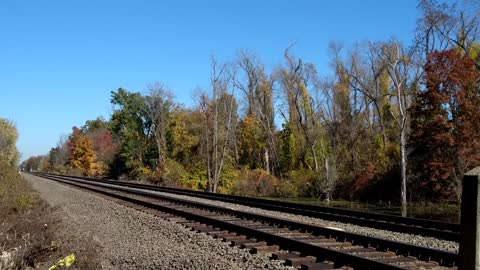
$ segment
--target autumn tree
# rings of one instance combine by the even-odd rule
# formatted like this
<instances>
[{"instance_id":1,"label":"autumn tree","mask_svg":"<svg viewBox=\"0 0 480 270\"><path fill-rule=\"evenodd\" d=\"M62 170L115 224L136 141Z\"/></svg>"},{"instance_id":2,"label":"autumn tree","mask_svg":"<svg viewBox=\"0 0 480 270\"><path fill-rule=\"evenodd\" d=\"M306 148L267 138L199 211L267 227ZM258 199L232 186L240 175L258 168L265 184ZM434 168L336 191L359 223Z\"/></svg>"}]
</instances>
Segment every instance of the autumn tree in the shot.
<instances>
[{"instance_id":1,"label":"autumn tree","mask_svg":"<svg viewBox=\"0 0 480 270\"><path fill-rule=\"evenodd\" d=\"M350 78L350 85L353 90L357 92L364 103L364 113L367 127L372 137L379 135L381 139L381 144L379 144L378 154L384 153L387 149L389 145L389 140L387 132L386 114L384 108L389 106L388 99L388 75L384 64L378 56L376 52L377 48L377 44L372 43L368 43L363 46L358 47L350 53L350 63L349 68L345 70Z\"/></svg>"},{"instance_id":2,"label":"autumn tree","mask_svg":"<svg viewBox=\"0 0 480 270\"><path fill-rule=\"evenodd\" d=\"M480 96L477 83L480 75L473 60L467 55L454 49L444 51L431 53L425 66L425 90L419 93L412 111L412 130L410 141L413 150L411 155L413 160L412 164L418 191L422 192L425 197L432 199L460 199L461 181L463 174L480 163Z\"/></svg>"},{"instance_id":3,"label":"autumn tree","mask_svg":"<svg viewBox=\"0 0 480 270\"><path fill-rule=\"evenodd\" d=\"M241 163L248 165L251 169L262 168L269 173L274 171L278 166L278 154L275 139L274 106L273 101L273 79L265 73L264 67L254 55L245 51L241 51L238 57L237 64L239 70L233 80L234 85L242 92L246 101L245 116L239 128L240 154Z\"/></svg>"},{"instance_id":4,"label":"autumn tree","mask_svg":"<svg viewBox=\"0 0 480 270\"><path fill-rule=\"evenodd\" d=\"M335 167L339 178L344 179L351 179L359 171L362 166L360 161L361 147L364 131L364 118L362 111L364 108L364 100L360 98L357 91L352 91L351 83L352 78L348 75L347 64L341 57L343 48L339 44L331 43L330 48L332 55L332 66L335 71L335 77L329 81L327 80L322 88L322 103L320 107L322 111L322 119L324 123L327 135L331 142L333 167Z\"/></svg>"},{"instance_id":5,"label":"autumn tree","mask_svg":"<svg viewBox=\"0 0 480 270\"><path fill-rule=\"evenodd\" d=\"M415 40L424 53L426 61L428 55L436 50L442 51L452 48L456 48L472 58L477 69L480 70L480 47L479 43L480 33L480 22L479 18L480 10L477 3L465 1L462 3L455 1L451 3L440 2L435 0L419 0L419 7L422 13L422 17L418 21Z\"/></svg>"},{"instance_id":6,"label":"autumn tree","mask_svg":"<svg viewBox=\"0 0 480 270\"><path fill-rule=\"evenodd\" d=\"M324 194L326 201L330 200L339 176L339 171L345 177L352 174L352 169L349 165L352 155L348 153L354 149L347 146L350 137L354 134L354 129L350 130L354 124L352 120L352 112L350 100L350 89L349 80L339 56L342 47L338 44L330 43L330 50L333 55L333 59L332 63L335 70L335 77L325 80L319 88L316 99L320 101L318 106L320 111L320 121L322 121L323 128L322 139L323 148L329 151L324 151L325 183L319 187ZM344 162L337 162L340 160Z\"/></svg>"},{"instance_id":7,"label":"autumn tree","mask_svg":"<svg viewBox=\"0 0 480 270\"><path fill-rule=\"evenodd\" d=\"M389 77L388 92L388 96L391 106L383 113L389 113L393 119L397 127L396 131L399 133L398 139L400 151L400 164L401 190L400 194L402 209L402 216L406 216L407 212L407 131L409 122L409 108L412 102L412 96L418 87L420 71L415 68L414 60L415 54L415 48L408 50L396 40L381 44L377 52L384 65Z\"/></svg>"},{"instance_id":8,"label":"autumn tree","mask_svg":"<svg viewBox=\"0 0 480 270\"><path fill-rule=\"evenodd\" d=\"M149 94L145 96L146 108L146 112L152 123L152 129L157 146L158 155L157 170L162 173L166 169L165 165L167 154L167 134L170 123L172 121L171 112L174 108L173 94L166 86L159 82L157 82L148 86Z\"/></svg>"},{"instance_id":9,"label":"autumn tree","mask_svg":"<svg viewBox=\"0 0 480 270\"><path fill-rule=\"evenodd\" d=\"M235 126L237 115L237 106L233 88L231 84L231 75L226 64L220 64L212 57L211 95L205 93L201 94L199 102L199 107L203 117L203 152L207 169L208 185L209 192L217 192L224 167L231 148L233 135L236 131Z\"/></svg>"},{"instance_id":10,"label":"autumn tree","mask_svg":"<svg viewBox=\"0 0 480 270\"><path fill-rule=\"evenodd\" d=\"M296 141L296 157L303 167L311 168L316 172L320 171L319 159L317 149L319 142L320 123L318 121L318 115L315 115L317 111L314 106L309 87L313 87L317 75L315 66L310 63L304 63L301 59L297 59L288 53L288 48L285 52L286 65L278 70L277 73L281 89L285 98L286 111L281 112L285 119ZM309 161L309 154L312 156Z\"/></svg>"},{"instance_id":11,"label":"autumn tree","mask_svg":"<svg viewBox=\"0 0 480 270\"><path fill-rule=\"evenodd\" d=\"M202 125L203 117L201 111L180 107L182 106L177 106L172 112L172 120L170 123L170 127L173 137L169 145L169 155L184 166L188 168L194 167L201 159L201 154L200 147L202 134L203 130Z\"/></svg>"},{"instance_id":12,"label":"autumn tree","mask_svg":"<svg viewBox=\"0 0 480 270\"><path fill-rule=\"evenodd\" d=\"M99 168L97 161L97 157L94 150L92 140L84 135L82 131L78 127L73 127L73 132L69 137L67 142L69 150L69 164L75 169L79 169L83 174L88 176L97 175L102 173L101 168Z\"/></svg>"},{"instance_id":13,"label":"autumn tree","mask_svg":"<svg viewBox=\"0 0 480 270\"><path fill-rule=\"evenodd\" d=\"M99 166L105 168L101 171L108 172L108 168L112 165L115 159L118 154L119 148L118 142L115 141L113 136L109 128L109 123L102 117L98 117L94 120L87 120L85 124L81 129L86 136L92 140L95 153L97 156Z\"/></svg>"}]
</instances>

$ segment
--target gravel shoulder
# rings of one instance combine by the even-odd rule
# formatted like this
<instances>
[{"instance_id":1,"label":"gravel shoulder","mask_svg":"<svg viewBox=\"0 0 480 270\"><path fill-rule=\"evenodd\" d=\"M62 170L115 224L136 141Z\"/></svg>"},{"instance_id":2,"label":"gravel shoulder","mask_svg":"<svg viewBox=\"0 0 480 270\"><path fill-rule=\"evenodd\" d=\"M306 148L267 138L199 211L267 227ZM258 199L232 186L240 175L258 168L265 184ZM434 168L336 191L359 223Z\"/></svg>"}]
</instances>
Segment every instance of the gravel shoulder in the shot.
<instances>
[{"instance_id":1,"label":"gravel shoulder","mask_svg":"<svg viewBox=\"0 0 480 270\"><path fill-rule=\"evenodd\" d=\"M283 266L280 261L273 261L268 258L268 254L258 254L252 255L248 251L228 246L228 244L214 239L209 236L192 232L180 225L115 203L86 192L77 189L35 176L24 174L24 176L40 194L51 206L59 208L63 213L62 221L67 229L66 234L77 234L81 237L92 239L100 248L100 269L295 269Z\"/></svg>"}]
</instances>

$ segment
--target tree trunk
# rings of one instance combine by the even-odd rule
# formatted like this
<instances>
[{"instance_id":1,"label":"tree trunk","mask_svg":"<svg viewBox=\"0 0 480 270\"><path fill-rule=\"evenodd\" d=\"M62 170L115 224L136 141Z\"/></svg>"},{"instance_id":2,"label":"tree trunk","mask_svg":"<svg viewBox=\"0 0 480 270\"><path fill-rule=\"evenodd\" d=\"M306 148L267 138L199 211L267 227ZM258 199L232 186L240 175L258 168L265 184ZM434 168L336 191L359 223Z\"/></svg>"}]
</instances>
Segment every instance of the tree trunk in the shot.
<instances>
[{"instance_id":1,"label":"tree trunk","mask_svg":"<svg viewBox=\"0 0 480 270\"><path fill-rule=\"evenodd\" d=\"M265 165L265 171L270 174L270 165L269 156L269 152L267 147L264 147L264 151Z\"/></svg>"},{"instance_id":2,"label":"tree trunk","mask_svg":"<svg viewBox=\"0 0 480 270\"><path fill-rule=\"evenodd\" d=\"M328 185L330 181L330 171L329 162L327 157L324 158L325 173L327 184ZM325 195L326 195L325 200L328 202L330 202L330 193L331 192L327 191ZM328 189L328 187L326 188Z\"/></svg>"},{"instance_id":3,"label":"tree trunk","mask_svg":"<svg viewBox=\"0 0 480 270\"><path fill-rule=\"evenodd\" d=\"M312 145L310 148L311 151L314 159L314 169L317 174L319 171L319 167L318 163L317 154L316 154L314 146Z\"/></svg>"},{"instance_id":4,"label":"tree trunk","mask_svg":"<svg viewBox=\"0 0 480 270\"><path fill-rule=\"evenodd\" d=\"M156 135L157 138L156 139L158 151L158 159L157 170L159 171L163 171L164 167L164 163L163 152L161 140L159 137L159 135Z\"/></svg>"},{"instance_id":5,"label":"tree trunk","mask_svg":"<svg viewBox=\"0 0 480 270\"><path fill-rule=\"evenodd\" d=\"M400 133L400 140L401 162L401 196L402 212L402 216L406 218L407 210L407 203L406 184L407 180L406 173L406 146L405 129L404 124L401 128ZM402 119L403 123L404 123L406 119L404 118Z\"/></svg>"}]
</instances>

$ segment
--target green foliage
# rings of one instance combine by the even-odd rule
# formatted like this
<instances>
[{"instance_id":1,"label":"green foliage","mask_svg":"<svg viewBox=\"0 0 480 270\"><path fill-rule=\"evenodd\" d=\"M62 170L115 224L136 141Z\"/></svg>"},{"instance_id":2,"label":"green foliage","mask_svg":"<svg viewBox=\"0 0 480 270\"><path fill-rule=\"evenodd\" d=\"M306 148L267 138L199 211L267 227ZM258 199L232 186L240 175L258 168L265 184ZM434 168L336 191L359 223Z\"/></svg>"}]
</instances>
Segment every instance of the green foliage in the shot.
<instances>
[{"instance_id":1,"label":"green foliage","mask_svg":"<svg viewBox=\"0 0 480 270\"><path fill-rule=\"evenodd\" d=\"M284 172L289 171L295 168L296 163L295 148L295 137L292 130L291 123L287 122L283 124L283 129L280 134L281 142L280 164Z\"/></svg>"},{"instance_id":2,"label":"green foliage","mask_svg":"<svg viewBox=\"0 0 480 270\"><path fill-rule=\"evenodd\" d=\"M112 91L111 96L111 103L116 106L111 118L109 127L111 132L120 142L120 152L119 157L127 171L130 177L136 178L137 177L144 178L151 174L150 169L146 168L149 164L148 156L148 151L152 148L153 140L150 131L152 127L152 121L148 118L145 100L140 93L133 93L121 88L116 91Z\"/></svg>"},{"instance_id":3,"label":"green foliage","mask_svg":"<svg viewBox=\"0 0 480 270\"><path fill-rule=\"evenodd\" d=\"M208 187L208 180L207 173L206 169L202 168L196 168L187 175L184 181L184 186L193 190L202 191L206 191Z\"/></svg>"},{"instance_id":4,"label":"green foliage","mask_svg":"<svg viewBox=\"0 0 480 270\"><path fill-rule=\"evenodd\" d=\"M221 193L231 193L231 191L233 187L233 183L237 180L240 175L240 171L236 169L232 166L227 164L227 165L223 167L223 171L221 176L219 185L218 190Z\"/></svg>"}]
</instances>

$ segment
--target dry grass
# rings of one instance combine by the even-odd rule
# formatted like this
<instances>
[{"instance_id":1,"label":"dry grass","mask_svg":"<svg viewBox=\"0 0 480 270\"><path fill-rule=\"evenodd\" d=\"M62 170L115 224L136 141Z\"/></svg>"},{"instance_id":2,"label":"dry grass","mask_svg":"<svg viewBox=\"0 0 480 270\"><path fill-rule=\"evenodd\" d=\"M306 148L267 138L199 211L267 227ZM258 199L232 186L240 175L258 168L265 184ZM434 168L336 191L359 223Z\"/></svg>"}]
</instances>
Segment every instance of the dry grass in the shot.
<instances>
[{"instance_id":1,"label":"dry grass","mask_svg":"<svg viewBox=\"0 0 480 270\"><path fill-rule=\"evenodd\" d=\"M48 206L24 179L14 170L3 164L0 165L0 256L3 251L13 255L8 266L3 265L0 258L0 268L12 269L39 268L48 268L67 255L74 253L77 258L72 269L99 269L98 247L89 239L80 238L62 226L59 211Z\"/></svg>"}]
</instances>

